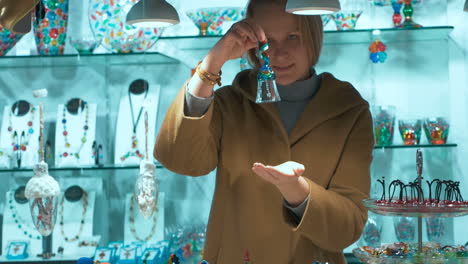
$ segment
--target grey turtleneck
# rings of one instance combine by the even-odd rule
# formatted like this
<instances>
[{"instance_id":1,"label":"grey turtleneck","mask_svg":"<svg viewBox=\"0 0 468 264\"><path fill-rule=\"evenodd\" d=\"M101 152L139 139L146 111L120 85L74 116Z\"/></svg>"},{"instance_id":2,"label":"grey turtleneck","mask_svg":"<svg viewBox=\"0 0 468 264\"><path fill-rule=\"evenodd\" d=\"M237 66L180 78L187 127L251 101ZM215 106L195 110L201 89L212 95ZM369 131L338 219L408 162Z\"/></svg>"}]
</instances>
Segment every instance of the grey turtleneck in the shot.
<instances>
[{"instance_id":1,"label":"grey turtleneck","mask_svg":"<svg viewBox=\"0 0 468 264\"><path fill-rule=\"evenodd\" d=\"M321 78L316 74L314 69L312 69L310 78L287 85L278 85L278 91L282 101L275 103L284 127L289 135L300 116L303 112L307 105L311 100L319 89ZM193 117L200 117L205 114L214 98L213 96L206 98L197 97L186 90L185 97L186 104L185 107L185 115ZM292 207L285 201L284 206L294 213L296 223L299 223L305 211L309 197L307 197L301 204L296 207Z\"/></svg>"}]
</instances>

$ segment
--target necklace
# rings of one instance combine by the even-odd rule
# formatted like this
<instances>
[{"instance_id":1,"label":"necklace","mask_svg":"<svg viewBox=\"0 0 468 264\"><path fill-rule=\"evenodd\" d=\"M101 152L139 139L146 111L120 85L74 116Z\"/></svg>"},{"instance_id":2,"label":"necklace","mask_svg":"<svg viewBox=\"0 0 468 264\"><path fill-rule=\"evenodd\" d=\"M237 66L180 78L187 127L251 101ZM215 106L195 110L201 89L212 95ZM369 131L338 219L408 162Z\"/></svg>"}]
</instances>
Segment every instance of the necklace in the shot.
<instances>
[{"instance_id":1,"label":"necklace","mask_svg":"<svg viewBox=\"0 0 468 264\"><path fill-rule=\"evenodd\" d=\"M155 234L156 230L157 219L156 215L157 209L156 207L155 213L153 217L153 222L151 230L149 235L144 238L142 238L136 233L135 222L135 212L134 207L135 197L133 194L130 201L130 211L129 216L130 230L133 236L139 241L147 241L151 239Z\"/></svg>"},{"instance_id":2,"label":"necklace","mask_svg":"<svg viewBox=\"0 0 468 264\"><path fill-rule=\"evenodd\" d=\"M12 147L14 152L19 151L23 151L23 152L27 151L27 148L29 144L29 140L31 136L34 132L33 126L33 122L35 117L36 108L31 104L29 104L29 118L27 122L27 132L22 131L20 141L18 141L18 131L13 128L13 110L12 108L9 112L9 120L8 131L10 132L12 141ZM18 104L17 108L18 110L19 106Z\"/></svg>"},{"instance_id":3,"label":"necklace","mask_svg":"<svg viewBox=\"0 0 468 264\"><path fill-rule=\"evenodd\" d=\"M82 201L83 201L82 220L81 218L78 234L71 238L67 237L64 230L64 205L65 195L63 195L60 204L59 215L60 213L60 223L59 223L61 231L61 234L66 242L73 242L78 240L82 232L84 227L87 208L88 202L88 196L87 192L83 190Z\"/></svg>"},{"instance_id":4,"label":"necklace","mask_svg":"<svg viewBox=\"0 0 468 264\"><path fill-rule=\"evenodd\" d=\"M35 234L34 229L30 228L21 217L18 213L14 204L14 197L13 192L10 192L8 201L10 210L14 221L17 226L18 229L22 231L23 234L27 237L31 239L34 239L41 240L41 236L37 234ZM34 231L30 231L29 229L30 229L34 230Z\"/></svg>"},{"instance_id":5,"label":"necklace","mask_svg":"<svg viewBox=\"0 0 468 264\"><path fill-rule=\"evenodd\" d=\"M138 124L139 124L140 119L144 106L140 106L136 120L135 121L135 116L133 108L132 98L130 90L129 90L128 94L130 109L132 120L132 135L131 142L132 150L129 151L120 157L120 158L122 162L131 157L135 157L135 156L141 159L144 157L144 156L138 148L138 141L136 132ZM146 88L143 100L145 100L148 94L148 88Z\"/></svg>"},{"instance_id":6,"label":"necklace","mask_svg":"<svg viewBox=\"0 0 468 264\"><path fill-rule=\"evenodd\" d=\"M66 105L64 105L62 119L63 131L64 143L65 151L59 155L60 158L73 157L77 158L75 159L80 159L80 153L84 145L87 141L87 134L89 127L88 125L89 111L88 103L84 102L83 101L84 107L85 118L84 122L83 131L83 135L81 138L81 143L78 149L74 152L66 151L71 148L71 144L69 143L68 136L69 133L67 129L67 109Z\"/></svg>"}]
</instances>

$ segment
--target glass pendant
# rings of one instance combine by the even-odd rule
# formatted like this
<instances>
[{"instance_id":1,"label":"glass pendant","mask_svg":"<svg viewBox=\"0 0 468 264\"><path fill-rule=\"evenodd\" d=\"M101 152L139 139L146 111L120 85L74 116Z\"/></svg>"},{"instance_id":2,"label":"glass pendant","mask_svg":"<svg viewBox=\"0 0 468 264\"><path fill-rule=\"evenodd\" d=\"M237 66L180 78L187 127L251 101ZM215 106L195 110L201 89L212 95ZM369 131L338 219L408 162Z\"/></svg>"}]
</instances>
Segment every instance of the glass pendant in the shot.
<instances>
[{"instance_id":1,"label":"glass pendant","mask_svg":"<svg viewBox=\"0 0 468 264\"><path fill-rule=\"evenodd\" d=\"M135 195L139 210L141 214L145 219L149 219L157 209L157 205L159 189L158 183L155 179L155 165L150 161L144 159L140 164L140 173L136 182L135 187Z\"/></svg>"},{"instance_id":2,"label":"glass pendant","mask_svg":"<svg viewBox=\"0 0 468 264\"><path fill-rule=\"evenodd\" d=\"M257 92L256 103L265 103L276 102L281 101L277 88L276 81L276 77L273 71L270 66L270 60L268 55L265 51L269 48L267 40L264 42L260 43L259 53L262 60L263 60L263 64L259 71L257 75Z\"/></svg>"},{"instance_id":3,"label":"glass pendant","mask_svg":"<svg viewBox=\"0 0 468 264\"><path fill-rule=\"evenodd\" d=\"M48 165L44 161L37 163L34 169L34 175L27 183L25 191L25 195L29 200L30 210L33 222L36 228L43 236L47 236L51 234L55 225L57 214L57 207L58 197L60 193L60 190L58 182L48 174Z\"/></svg>"}]
</instances>

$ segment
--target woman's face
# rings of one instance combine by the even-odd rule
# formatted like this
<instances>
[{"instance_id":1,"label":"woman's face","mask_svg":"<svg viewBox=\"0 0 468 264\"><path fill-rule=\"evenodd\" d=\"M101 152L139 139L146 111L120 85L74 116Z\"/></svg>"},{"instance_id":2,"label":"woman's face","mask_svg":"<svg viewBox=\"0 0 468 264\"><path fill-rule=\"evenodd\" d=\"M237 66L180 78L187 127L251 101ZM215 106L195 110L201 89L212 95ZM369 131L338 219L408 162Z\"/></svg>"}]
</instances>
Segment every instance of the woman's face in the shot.
<instances>
[{"instance_id":1,"label":"woman's face","mask_svg":"<svg viewBox=\"0 0 468 264\"><path fill-rule=\"evenodd\" d=\"M270 57L271 66L276 76L276 80L279 85L287 85L299 80L307 79L310 75L310 64L309 55L303 43L301 34L296 16L284 11L284 7L276 4L263 4L255 7L253 20L261 26L265 33L269 41L269 48L267 52Z\"/></svg>"}]
</instances>

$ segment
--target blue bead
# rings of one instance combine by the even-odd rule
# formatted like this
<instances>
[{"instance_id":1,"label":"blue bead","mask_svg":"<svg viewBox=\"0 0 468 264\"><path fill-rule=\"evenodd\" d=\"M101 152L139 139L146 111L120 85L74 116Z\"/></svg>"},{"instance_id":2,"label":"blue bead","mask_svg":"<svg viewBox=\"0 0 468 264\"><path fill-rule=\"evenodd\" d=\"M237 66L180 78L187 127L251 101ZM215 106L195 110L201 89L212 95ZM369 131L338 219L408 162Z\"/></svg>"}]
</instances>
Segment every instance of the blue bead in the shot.
<instances>
[{"instance_id":1,"label":"blue bead","mask_svg":"<svg viewBox=\"0 0 468 264\"><path fill-rule=\"evenodd\" d=\"M62 119L62 123L64 124L68 121L66 119Z\"/></svg>"}]
</instances>

